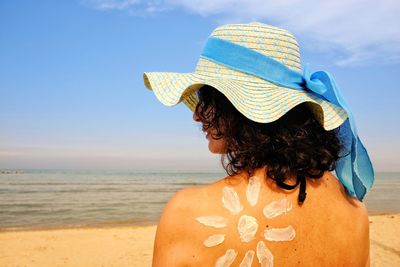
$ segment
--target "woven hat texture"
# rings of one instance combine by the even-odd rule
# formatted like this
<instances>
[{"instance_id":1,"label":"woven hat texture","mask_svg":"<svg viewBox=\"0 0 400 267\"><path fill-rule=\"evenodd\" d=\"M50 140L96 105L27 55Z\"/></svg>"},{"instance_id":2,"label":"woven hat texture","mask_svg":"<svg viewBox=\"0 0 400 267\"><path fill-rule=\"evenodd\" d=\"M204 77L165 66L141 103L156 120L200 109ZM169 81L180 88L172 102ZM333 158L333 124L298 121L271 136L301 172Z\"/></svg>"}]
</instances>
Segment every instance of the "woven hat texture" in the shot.
<instances>
[{"instance_id":1,"label":"woven hat texture","mask_svg":"<svg viewBox=\"0 0 400 267\"><path fill-rule=\"evenodd\" d=\"M204 85L209 85L223 93L235 107L239 111L248 118L256 122L265 123L275 121L298 104L305 102L315 116L326 130L331 130L340 126L348 117L345 110L305 90L297 90L278 85L259 77L236 70L210 60L200 55L194 72L188 73L164 72L145 72L143 76L145 85L148 89L153 90L158 100L169 107L182 102L193 111L198 103L197 95L195 91ZM299 48L298 44L294 36L286 30L257 22L246 24L228 24L218 27L211 33L209 37L217 37L248 48L270 57L297 72L302 72Z\"/></svg>"}]
</instances>

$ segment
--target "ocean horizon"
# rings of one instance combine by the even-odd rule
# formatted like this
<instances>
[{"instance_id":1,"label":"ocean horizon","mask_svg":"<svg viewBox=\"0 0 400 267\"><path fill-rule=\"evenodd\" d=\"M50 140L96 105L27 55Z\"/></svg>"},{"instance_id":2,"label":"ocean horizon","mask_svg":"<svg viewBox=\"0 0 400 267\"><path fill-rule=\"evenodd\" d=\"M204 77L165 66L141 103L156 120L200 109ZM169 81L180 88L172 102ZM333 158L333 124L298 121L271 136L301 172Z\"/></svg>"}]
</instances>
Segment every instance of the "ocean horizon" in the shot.
<instances>
[{"instance_id":1,"label":"ocean horizon","mask_svg":"<svg viewBox=\"0 0 400 267\"><path fill-rule=\"evenodd\" d=\"M124 225L139 225L156 224L163 209L169 198L176 192L188 186L205 185L218 180L227 175L223 172L153 171L108 170L67 170L22 169L18 170L0 170L0 229L4 230L32 228L48 228L71 227ZM370 215L393 213L400 213L400 172L376 172L376 181L370 193L366 196L365 201Z\"/></svg>"}]
</instances>

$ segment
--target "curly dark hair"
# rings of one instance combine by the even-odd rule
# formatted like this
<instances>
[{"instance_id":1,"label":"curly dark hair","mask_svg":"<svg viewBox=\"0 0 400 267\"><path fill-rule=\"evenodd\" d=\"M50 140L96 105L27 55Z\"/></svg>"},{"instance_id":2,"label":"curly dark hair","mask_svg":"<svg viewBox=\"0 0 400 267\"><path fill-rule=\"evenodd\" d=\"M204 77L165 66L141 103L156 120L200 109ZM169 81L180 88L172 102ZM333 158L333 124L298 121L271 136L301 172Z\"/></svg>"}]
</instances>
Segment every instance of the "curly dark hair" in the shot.
<instances>
[{"instance_id":1,"label":"curly dark hair","mask_svg":"<svg viewBox=\"0 0 400 267\"><path fill-rule=\"evenodd\" d=\"M314 179L321 178L325 171L333 171L336 166L336 161L340 158L340 154L343 147L339 137L339 128L330 131L326 131L310 110L306 103L299 104L277 120L270 123L260 123L250 120L237 110L223 94L211 86L205 85L198 90L199 102L196 107L195 112L202 121L204 130L212 128L218 133L212 138L217 139L224 138L225 150L221 157L221 163L228 175L232 176L242 171L246 171L250 176L254 174L255 169L267 165L267 176L275 181L277 185L285 189L294 189L300 182L299 204L305 200L305 183L306 177ZM296 177L296 185L289 185L284 182L288 177Z\"/></svg>"}]
</instances>

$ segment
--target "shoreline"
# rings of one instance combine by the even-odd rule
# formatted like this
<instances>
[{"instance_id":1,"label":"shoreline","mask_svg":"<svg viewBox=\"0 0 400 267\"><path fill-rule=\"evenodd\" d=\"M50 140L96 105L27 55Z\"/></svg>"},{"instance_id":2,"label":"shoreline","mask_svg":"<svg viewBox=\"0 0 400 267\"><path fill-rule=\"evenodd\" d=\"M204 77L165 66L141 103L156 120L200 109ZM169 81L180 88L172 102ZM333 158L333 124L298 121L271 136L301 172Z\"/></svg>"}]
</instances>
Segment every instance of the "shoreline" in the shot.
<instances>
[{"instance_id":1,"label":"shoreline","mask_svg":"<svg viewBox=\"0 0 400 267\"><path fill-rule=\"evenodd\" d=\"M48 225L40 226L33 226L11 227L0 227L0 233L9 232L37 231L45 231L75 229L104 229L127 228L136 228L153 226L157 226L158 221L143 221L129 222L125 221L121 222L109 221L94 223L82 224L61 224L52 226ZM400 216L400 213L374 213L368 215L369 217L392 216L397 217L395 216Z\"/></svg>"},{"instance_id":2,"label":"shoreline","mask_svg":"<svg viewBox=\"0 0 400 267\"><path fill-rule=\"evenodd\" d=\"M74 229L98 229L131 228L135 228L155 226L159 222L153 221L146 222L124 223L103 222L99 223L81 224L62 224L51 226L47 225L43 226L13 227L0 227L0 233L9 232L37 231L52 231Z\"/></svg>"}]
</instances>

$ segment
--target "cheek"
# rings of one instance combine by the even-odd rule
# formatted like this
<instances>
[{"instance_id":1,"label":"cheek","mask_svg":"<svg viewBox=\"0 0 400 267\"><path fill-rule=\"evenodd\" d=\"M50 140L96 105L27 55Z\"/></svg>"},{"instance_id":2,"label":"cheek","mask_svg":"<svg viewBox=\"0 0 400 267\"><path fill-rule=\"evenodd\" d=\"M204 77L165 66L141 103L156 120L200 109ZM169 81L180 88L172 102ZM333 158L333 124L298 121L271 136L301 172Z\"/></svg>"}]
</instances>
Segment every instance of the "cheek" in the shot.
<instances>
[{"instance_id":1,"label":"cheek","mask_svg":"<svg viewBox=\"0 0 400 267\"><path fill-rule=\"evenodd\" d=\"M223 138L218 140L212 139L210 139L209 146L209 150L213 153L220 153L218 154L224 153L225 149L225 143Z\"/></svg>"}]
</instances>

